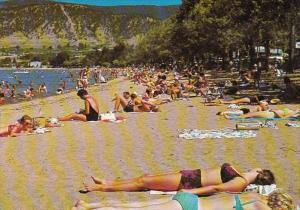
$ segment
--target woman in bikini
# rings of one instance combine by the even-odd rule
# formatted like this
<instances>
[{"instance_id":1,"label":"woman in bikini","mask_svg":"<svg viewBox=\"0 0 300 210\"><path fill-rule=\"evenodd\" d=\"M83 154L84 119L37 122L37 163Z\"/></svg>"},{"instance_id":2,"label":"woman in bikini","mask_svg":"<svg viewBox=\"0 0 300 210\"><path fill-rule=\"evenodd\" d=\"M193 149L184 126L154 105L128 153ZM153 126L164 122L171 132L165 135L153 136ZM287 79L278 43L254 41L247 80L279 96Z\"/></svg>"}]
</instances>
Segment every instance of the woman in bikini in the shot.
<instances>
[{"instance_id":1,"label":"woman in bikini","mask_svg":"<svg viewBox=\"0 0 300 210\"><path fill-rule=\"evenodd\" d=\"M73 113L64 117L61 117L57 119L60 121L67 121L76 120L85 122L88 121L98 121L99 113L99 108L97 100L93 97L89 95L87 91L83 89L80 89L77 94L81 99L85 101L85 110L84 110L79 113Z\"/></svg>"},{"instance_id":2,"label":"woman in bikini","mask_svg":"<svg viewBox=\"0 0 300 210\"><path fill-rule=\"evenodd\" d=\"M15 137L21 135L21 133L25 132L29 132L32 131L33 127L33 120L30 116L26 115L25 115L14 124L9 125L5 128L1 130L0 131L0 137Z\"/></svg>"},{"instance_id":3,"label":"woman in bikini","mask_svg":"<svg viewBox=\"0 0 300 210\"><path fill-rule=\"evenodd\" d=\"M224 163L221 167L210 169L200 170L202 169L190 170L183 170L179 172L156 175L144 175L137 178L126 180L109 181L92 177L94 184L85 184L85 191L81 191L82 193L86 192L97 191L111 192L120 191L138 191L149 190L172 191L179 191L191 193L199 195L210 195L219 192L241 192L250 184L270 185L276 182L273 174L270 170L255 169L242 173L238 171L228 163Z\"/></svg>"},{"instance_id":4,"label":"woman in bikini","mask_svg":"<svg viewBox=\"0 0 300 210\"><path fill-rule=\"evenodd\" d=\"M287 109L289 108L285 108L281 110L271 110L263 111L251 112L238 116L230 116L225 114L224 117L228 119L235 118L290 118L299 117L300 115L300 109L295 110Z\"/></svg>"},{"instance_id":5,"label":"woman in bikini","mask_svg":"<svg viewBox=\"0 0 300 210\"><path fill-rule=\"evenodd\" d=\"M138 210L142 209L147 210L221 210L229 210L233 209L238 210L296 210L294 202L291 196L280 190L278 190L273 192L267 196L262 195L253 192L249 193L236 194L226 193L221 193L217 194L207 197L199 197L193 194L187 193L178 193L174 196L165 198L152 200L144 202L137 202L125 203L119 202L109 206L105 205L102 203L86 203L83 201L78 201L72 209L73 210L90 210L94 209L101 210Z\"/></svg>"}]
</instances>

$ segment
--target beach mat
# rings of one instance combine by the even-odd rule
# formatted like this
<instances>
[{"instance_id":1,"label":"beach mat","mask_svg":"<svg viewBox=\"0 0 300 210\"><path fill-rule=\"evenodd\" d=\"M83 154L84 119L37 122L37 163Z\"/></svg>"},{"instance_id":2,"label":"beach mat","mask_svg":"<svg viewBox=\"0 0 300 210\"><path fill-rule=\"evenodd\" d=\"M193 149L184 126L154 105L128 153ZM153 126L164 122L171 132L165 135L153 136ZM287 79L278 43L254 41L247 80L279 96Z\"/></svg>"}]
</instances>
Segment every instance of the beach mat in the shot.
<instances>
[{"instance_id":1,"label":"beach mat","mask_svg":"<svg viewBox=\"0 0 300 210\"><path fill-rule=\"evenodd\" d=\"M214 139L233 138L242 138L244 139L249 138L255 138L257 134L257 132L252 130L237 130L231 129L226 128L226 129L205 130L191 129L187 129L179 130L179 138L182 138L186 140L201 139Z\"/></svg>"}]
</instances>

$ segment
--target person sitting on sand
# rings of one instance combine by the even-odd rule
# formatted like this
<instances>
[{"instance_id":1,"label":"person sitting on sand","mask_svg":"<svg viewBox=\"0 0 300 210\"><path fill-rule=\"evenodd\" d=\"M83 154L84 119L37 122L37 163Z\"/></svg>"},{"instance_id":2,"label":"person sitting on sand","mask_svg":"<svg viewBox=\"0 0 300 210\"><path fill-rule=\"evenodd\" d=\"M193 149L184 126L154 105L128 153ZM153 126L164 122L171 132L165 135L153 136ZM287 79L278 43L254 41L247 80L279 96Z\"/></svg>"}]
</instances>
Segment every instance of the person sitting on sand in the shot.
<instances>
[{"instance_id":1,"label":"person sitting on sand","mask_svg":"<svg viewBox=\"0 0 300 210\"><path fill-rule=\"evenodd\" d=\"M269 185L275 183L275 179L273 173L269 170L256 168L246 172L240 172L228 163L225 163L220 167L209 169L183 170L179 172L154 175L144 175L135 179L110 181L96 178L92 176L94 184L86 184L84 185L86 192L97 191L109 192L122 191L139 191L148 190L171 191L180 191L187 192L199 195L210 195L219 192L241 192L250 184Z\"/></svg>"},{"instance_id":2,"label":"person sitting on sand","mask_svg":"<svg viewBox=\"0 0 300 210\"><path fill-rule=\"evenodd\" d=\"M85 122L88 121L98 121L99 112L99 108L97 100L93 97L89 95L87 91L83 89L80 89L77 93L77 94L81 99L85 101L85 109L79 113L73 113L64 117L61 117L57 119L60 121L67 121L76 120Z\"/></svg>"},{"instance_id":3,"label":"person sitting on sand","mask_svg":"<svg viewBox=\"0 0 300 210\"><path fill-rule=\"evenodd\" d=\"M253 192L249 192L240 194L228 193L218 193L214 195L207 197L199 197L193 194L189 193L180 192L175 195L171 197L156 199L148 201L127 203L121 202L115 203L109 206L102 203L87 203L81 200L76 203L72 210L119 210L138 210L142 209L147 210L221 210L219 209L226 210L232 209L241 210L297 210L293 200L291 196L281 190L277 190L266 196Z\"/></svg>"},{"instance_id":4,"label":"person sitting on sand","mask_svg":"<svg viewBox=\"0 0 300 210\"><path fill-rule=\"evenodd\" d=\"M130 96L132 104L133 104L133 108L134 112L152 112L150 111L157 112L159 107L149 101L142 100L140 97L138 97L137 93L132 93Z\"/></svg>"},{"instance_id":5,"label":"person sitting on sand","mask_svg":"<svg viewBox=\"0 0 300 210\"><path fill-rule=\"evenodd\" d=\"M224 117L228 119L237 118L294 118L299 117L300 113L300 109L294 110L292 110L288 108L285 108L281 110L275 110L261 111L251 112L238 116L230 116L225 114Z\"/></svg>"},{"instance_id":6,"label":"person sitting on sand","mask_svg":"<svg viewBox=\"0 0 300 210\"><path fill-rule=\"evenodd\" d=\"M26 115L24 115L14 124L9 125L5 128L0 131L0 137L15 137L20 135L21 133L26 132L31 132L33 128L33 120L30 116Z\"/></svg>"},{"instance_id":7,"label":"person sitting on sand","mask_svg":"<svg viewBox=\"0 0 300 210\"><path fill-rule=\"evenodd\" d=\"M131 94L128 92L123 92L123 96L116 95L116 97L112 100L115 101L114 112L118 112L120 108L121 105L124 111L125 112L143 112L158 111L157 106L154 105L149 102L146 101L139 98L136 93Z\"/></svg>"},{"instance_id":8,"label":"person sitting on sand","mask_svg":"<svg viewBox=\"0 0 300 210\"><path fill-rule=\"evenodd\" d=\"M112 100L115 101L114 110L114 112L118 112L120 108L121 105L123 109L126 112L133 112L133 107L131 103L129 103L130 101L130 93L128 92L123 92L123 96L122 96L116 94L114 99Z\"/></svg>"}]
</instances>

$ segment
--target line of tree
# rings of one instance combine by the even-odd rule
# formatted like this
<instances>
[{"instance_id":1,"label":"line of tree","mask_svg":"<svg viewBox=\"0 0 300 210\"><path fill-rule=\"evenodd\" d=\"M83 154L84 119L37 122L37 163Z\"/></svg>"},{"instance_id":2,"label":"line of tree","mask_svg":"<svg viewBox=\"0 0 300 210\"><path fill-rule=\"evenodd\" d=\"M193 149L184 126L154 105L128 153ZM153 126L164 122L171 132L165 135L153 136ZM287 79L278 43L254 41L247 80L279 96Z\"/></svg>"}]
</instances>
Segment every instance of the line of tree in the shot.
<instances>
[{"instance_id":1,"label":"line of tree","mask_svg":"<svg viewBox=\"0 0 300 210\"><path fill-rule=\"evenodd\" d=\"M180 60L186 62L192 62L196 60L208 61L213 57L220 57L224 65L232 58L234 52L239 52L241 56L248 57L250 66L257 62L257 56L255 50L255 46L264 46L266 56L263 64L267 67L270 53L270 48L277 48L279 46L287 51L290 57L290 64L289 69L293 68L292 63L293 63L295 43L295 34L300 35L299 30L300 4L300 0L198 0L184 0L176 16L151 29L141 40L138 45L134 59L141 62L157 62L161 61L168 62L171 60Z\"/></svg>"}]
</instances>

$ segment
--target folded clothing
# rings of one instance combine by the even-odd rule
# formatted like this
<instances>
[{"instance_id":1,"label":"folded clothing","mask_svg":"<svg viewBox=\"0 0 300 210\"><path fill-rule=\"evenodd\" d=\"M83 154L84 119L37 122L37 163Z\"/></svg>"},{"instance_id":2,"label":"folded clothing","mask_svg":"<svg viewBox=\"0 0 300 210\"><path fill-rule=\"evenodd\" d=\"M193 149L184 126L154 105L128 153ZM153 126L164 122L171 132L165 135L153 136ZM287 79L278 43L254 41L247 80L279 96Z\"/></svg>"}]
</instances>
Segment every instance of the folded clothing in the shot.
<instances>
[{"instance_id":1,"label":"folded clothing","mask_svg":"<svg viewBox=\"0 0 300 210\"><path fill-rule=\"evenodd\" d=\"M256 137L257 133L254 131L244 130L240 131L240 130L227 129L207 130L187 129L182 129L184 130L179 130L179 137L182 138L189 140L194 139L204 139L209 138L213 139L228 138L252 138Z\"/></svg>"},{"instance_id":2,"label":"folded clothing","mask_svg":"<svg viewBox=\"0 0 300 210\"><path fill-rule=\"evenodd\" d=\"M109 113L100 114L99 119L99 120L103 122L107 122L120 123L125 121L127 119L125 118L120 116L116 116L115 113L113 113L109 112Z\"/></svg>"},{"instance_id":3,"label":"folded clothing","mask_svg":"<svg viewBox=\"0 0 300 210\"><path fill-rule=\"evenodd\" d=\"M278 189L276 185L277 184L265 185L261 185L251 184L249 185L248 185L244 191L245 192L256 192L263 195L267 195L266 196Z\"/></svg>"},{"instance_id":4,"label":"folded clothing","mask_svg":"<svg viewBox=\"0 0 300 210\"><path fill-rule=\"evenodd\" d=\"M47 132L50 132L50 130L46 128L38 127L40 128L35 129L33 133L38 134L43 134Z\"/></svg>"},{"instance_id":5,"label":"folded clothing","mask_svg":"<svg viewBox=\"0 0 300 210\"><path fill-rule=\"evenodd\" d=\"M116 121L117 119L115 114L113 113L103 113L105 114L100 114L99 118L100 118L101 121Z\"/></svg>"}]
</instances>

